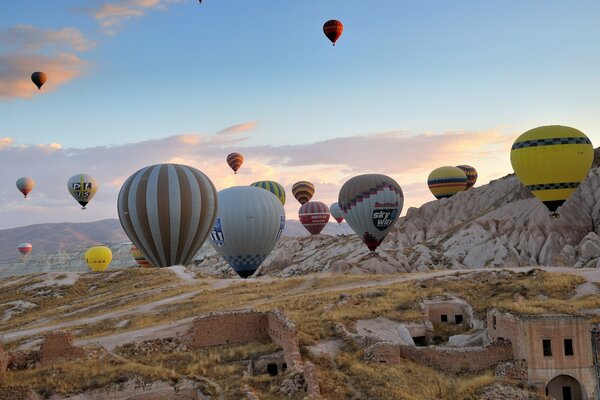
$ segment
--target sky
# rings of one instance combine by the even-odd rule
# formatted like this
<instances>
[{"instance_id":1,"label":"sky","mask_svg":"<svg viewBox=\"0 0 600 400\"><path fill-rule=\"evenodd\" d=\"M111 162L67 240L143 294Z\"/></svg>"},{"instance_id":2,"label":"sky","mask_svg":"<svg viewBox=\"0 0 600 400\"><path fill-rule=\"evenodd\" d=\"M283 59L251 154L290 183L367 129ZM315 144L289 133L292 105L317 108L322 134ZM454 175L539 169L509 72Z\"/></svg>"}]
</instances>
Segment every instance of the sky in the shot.
<instances>
[{"instance_id":1,"label":"sky","mask_svg":"<svg viewBox=\"0 0 600 400\"><path fill-rule=\"evenodd\" d=\"M597 22L600 1L529 0L499 1L306 0L299 2L273 0L176 0L0 0L0 229L45 222L84 222L116 217L116 198L123 181L142 166L166 162L188 163L207 174L219 190L268 178L282 183L288 192L287 217L296 220L299 205L291 196L291 185L298 180L309 180L316 185L315 199L329 204L335 201L340 187L350 177L364 173L384 173L396 179L404 190L406 209L434 200L425 183L429 172L438 166L468 164L478 168L480 185L512 172L509 159L510 145L523 131L542 125L558 124L573 126L585 132L596 146L600 146L600 26ZM67 193L66 180L76 173L91 173L101 182L100 190L84 212ZM344 32L334 48L323 34L321 25L330 18L344 22ZM22 175L36 179L36 188L25 201L13 183ZM227 153L242 152L246 159L238 175L233 175L225 161ZM48 72L48 81L39 92L29 78L37 70Z\"/></svg>"}]
</instances>

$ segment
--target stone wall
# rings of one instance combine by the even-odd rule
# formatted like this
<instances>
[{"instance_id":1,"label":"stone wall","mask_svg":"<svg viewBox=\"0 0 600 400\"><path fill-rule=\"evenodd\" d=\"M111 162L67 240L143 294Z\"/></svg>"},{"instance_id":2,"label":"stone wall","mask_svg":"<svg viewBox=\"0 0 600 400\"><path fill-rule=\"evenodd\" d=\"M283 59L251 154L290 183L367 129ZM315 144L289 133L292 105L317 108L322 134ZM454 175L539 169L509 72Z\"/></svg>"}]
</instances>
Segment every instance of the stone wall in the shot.
<instances>
[{"instance_id":1,"label":"stone wall","mask_svg":"<svg viewBox=\"0 0 600 400\"><path fill-rule=\"evenodd\" d=\"M516 360L512 361L503 362L497 365L495 371L495 375L499 377L507 377L507 378L523 382L528 382L528 375L527 370L528 368L526 360Z\"/></svg>"},{"instance_id":2,"label":"stone wall","mask_svg":"<svg viewBox=\"0 0 600 400\"><path fill-rule=\"evenodd\" d=\"M291 321L282 313L277 310L268 313L268 334L272 341L277 344L283 349L286 362L289 368L299 367L302 365L302 361L300 351L300 347L295 324Z\"/></svg>"},{"instance_id":3,"label":"stone wall","mask_svg":"<svg viewBox=\"0 0 600 400\"><path fill-rule=\"evenodd\" d=\"M196 318L192 326L185 336L190 347L207 347L218 346L228 344L241 344L260 341L269 341L267 321L267 313L259 312L252 310L244 310L240 311L234 311L215 313L210 314Z\"/></svg>"},{"instance_id":4,"label":"stone wall","mask_svg":"<svg viewBox=\"0 0 600 400\"><path fill-rule=\"evenodd\" d=\"M85 357L85 351L81 348L77 347L73 345L73 334L69 331L54 331L54 332L46 334L40 348L40 365L46 365L63 361L67 361Z\"/></svg>"},{"instance_id":5,"label":"stone wall","mask_svg":"<svg viewBox=\"0 0 600 400\"><path fill-rule=\"evenodd\" d=\"M512 347L509 341L497 341L485 346L478 347L460 348L442 347L438 346L420 347L393 344L386 342L378 343L365 350L365 358L369 361L394 364L399 363L401 359L408 359L441 370L450 372L475 371L479 371L487 369L503 361L507 361L512 359Z\"/></svg>"}]
</instances>

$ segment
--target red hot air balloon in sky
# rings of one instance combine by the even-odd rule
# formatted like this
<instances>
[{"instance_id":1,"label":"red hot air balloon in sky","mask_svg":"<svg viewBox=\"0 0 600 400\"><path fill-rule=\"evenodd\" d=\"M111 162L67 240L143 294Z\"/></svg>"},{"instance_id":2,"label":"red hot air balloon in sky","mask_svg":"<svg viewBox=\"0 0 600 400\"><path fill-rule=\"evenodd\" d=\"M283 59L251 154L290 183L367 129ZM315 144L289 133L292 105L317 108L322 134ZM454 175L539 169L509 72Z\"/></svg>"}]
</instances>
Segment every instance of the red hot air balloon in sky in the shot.
<instances>
[{"instance_id":1,"label":"red hot air balloon in sky","mask_svg":"<svg viewBox=\"0 0 600 400\"><path fill-rule=\"evenodd\" d=\"M343 30L343 25L340 21L336 20L328 20L323 26L323 31L326 37L332 42L334 46L336 42L342 34Z\"/></svg>"},{"instance_id":2,"label":"red hot air balloon in sky","mask_svg":"<svg viewBox=\"0 0 600 400\"><path fill-rule=\"evenodd\" d=\"M235 153L230 153L227 157L227 162L234 172L234 174L237 174L237 171L241 166L244 160L244 158L241 153L233 152Z\"/></svg>"},{"instance_id":3,"label":"red hot air balloon in sky","mask_svg":"<svg viewBox=\"0 0 600 400\"><path fill-rule=\"evenodd\" d=\"M47 75L43 72L37 71L32 74L31 77L32 82L35 84L39 91L41 88L47 80Z\"/></svg>"},{"instance_id":4,"label":"red hot air balloon in sky","mask_svg":"<svg viewBox=\"0 0 600 400\"><path fill-rule=\"evenodd\" d=\"M22 254L24 255L31 252L32 250L32 245L29 243L20 243L18 246L18 251Z\"/></svg>"},{"instance_id":5,"label":"red hot air balloon in sky","mask_svg":"<svg viewBox=\"0 0 600 400\"><path fill-rule=\"evenodd\" d=\"M299 219L303 226L312 234L319 234L327 224L330 216L329 208L326 204L318 201L313 201L304 203L299 210Z\"/></svg>"}]
</instances>

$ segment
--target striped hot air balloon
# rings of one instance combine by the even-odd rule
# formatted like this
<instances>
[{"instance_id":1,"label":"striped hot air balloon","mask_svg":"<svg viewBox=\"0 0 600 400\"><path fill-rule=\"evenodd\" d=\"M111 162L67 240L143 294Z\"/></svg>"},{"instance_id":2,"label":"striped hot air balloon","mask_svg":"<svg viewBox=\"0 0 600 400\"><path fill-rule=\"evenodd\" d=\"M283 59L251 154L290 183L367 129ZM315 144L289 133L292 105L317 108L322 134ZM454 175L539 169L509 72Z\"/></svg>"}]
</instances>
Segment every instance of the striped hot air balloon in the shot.
<instances>
[{"instance_id":1,"label":"striped hot air balloon","mask_svg":"<svg viewBox=\"0 0 600 400\"><path fill-rule=\"evenodd\" d=\"M322 231L327 224L330 216L329 208L325 203L317 201L310 202L307 202L302 205L299 210L299 219L303 226L313 235L318 234Z\"/></svg>"},{"instance_id":2,"label":"striped hot air balloon","mask_svg":"<svg viewBox=\"0 0 600 400\"><path fill-rule=\"evenodd\" d=\"M235 152L229 154L226 159L228 164L234 172L234 174L237 174L237 172L243 163L244 159L244 157L239 153Z\"/></svg>"},{"instance_id":3,"label":"striped hot air balloon","mask_svg":"<svg viewBox=\"0 0 600 400\"><path fill-rule=\"evenodd\" d=\"M135 260L138 265L143 268L152 268L153 266L154 265L150 264L141 251L134 245L132 245L130 249L130 250L132 256Z\"/></svg>"},{"instance_id":4,"label":"striped hot air balloon","mask_svg":"<svg viewBox=\"0 0 600 400\"><path fill-rule=\"evenodd\" d=\"M343 23L338 20L330 20L325 22L323 26L323 31L326 37L331 41L334 47L336 42L342 34L343 30Z\"/></svg>"},{"instance_id":5,"label":"striped hot air balloon","mask_svg":"<svg viewBox=\"0 0 600 400\"><path fill-rule=\"evenodd\" d=\"M243 279L253 274L271 252L285 227L285 211L280 201L270 193L260 188L249 186L239 186L222 190L218 194L219 204L216 222L213 227L209 241L215 250L230 266Z\"/></svg>"},{"instance_id":6,"label":"striped hot air balloon","mask_svg":"<svg viewBox=\"0 0 600 400\"><path fill-rule=\"evenodd\" d=\"M28 197L27 196L33 189L35 185L35 181L31 178L27 177L22 177L18 179L17 178L16 185L19 191L23 194L26 199Z\"/></svg>"},{"instance_id":7,"label":"striped hot air balloon","mask_svg":"<svg viewBox=\"0 0 600 400\"><path fill-rule=\"evenodd\" d=\"M295 183L292 187L292 192L295 198L302 204L307 203L311 199L315 192L315 188L313 184L307 181L300 181Z\"/></svg>"},{"instance_id":8,"label":"striped hot air balloon","mask_svg":"<svg viewBox=\"0 0 600 400\"><path fill-rule=\"evenodd\" d=\"M429 175L427 183L432 194L438 199L450 197L459 192L464 191L467 185L467 177L464 171L459 168L451 166L445 166L433 170Z\"/></svg>"},{"instance_id":9,"label":"striped hot air balloon","mask_svg":"<svg viewBox=\"0 0 600 400\"><path fill-rule=\"evenodd\" d=\"M468 190L473 187L477 180L478 175L477 171L474 167L467 165L460 165L456 167L460 169L466 174L467 178L467 185L465 189L466 190Z\"/></svg>"},{"instance_id":10,"label":"striped hot air balloon","mask_svg":"<svg viewBox=\"0 0 600 400\"><path fill-rule=\"evenodd\" d=\"M258 187L266 190L274 194L281 201L282 205L285 205L286 197L285 191L282 185L274 181L259 181L251 184L250 186Z\"/></svg>"},{"instance_id":11,"label":"striped hot air balloon","mask_svg":"<svg viewBox=\"0 0 600 400\"><path fill-rule=\"evenodd\" d=\"M585 178L593 163L594 151L591 141L585 134L574 128L563 126L543 126L528 131L519 136L513 144L510 156L512 166L518 178L550 211L552 217L559 217L556 211L571 195Z\"/></svg>"},{"instance_id":12,"label":"striped hot air balloon","mask_svg":"<svg viewBox=\"0 0 600 400\"><path fill-rule=\"evenodd\" d=\"M345 216L346 222L363 241L370 251L374 251L382 242L398 218L402 210L404 200L402 190L395 180L385 175L377 174L366 174L353 177L342 186L338 198L338 202Z\"/></svg>"},{"instance_id":13,"label":"striped hot air balloon","mask_svg":"<svg viewBox=\"0 0 600 400\"><path fill-rule=\"evenodd\" d=\"M343 222L344 218L344 214L340 207L338 202L334 202L329 206L331 216L340 224Z\"/></svg>"},{"instance_id":14,"label":"striped hot air balloon","mask_svg":"<svg viewBox=\"0 0 600 400\"><path fill-rule=\"evenodd\" d=\"M32 252L32 244L30 243L20 243L18 246L18 251L22 254L24 255L28 253Z\"/></svg>"},{"instance_id":15,"label":"striped hot air balloon","mask_svg":"<svg viewBox=\"0 0 600 400\"><path fill-rule=\"evenodd\" d=\"M118 198L118 214L122 227L132 242L143 254L150 263L159 267L168 267L174 265L186 265L191 261L208 236L215 221L218 201L215 187L206 175L194 168L178 164L159 164L140 169L128 178L121 188Z\"/></svg>"}]
</instances>

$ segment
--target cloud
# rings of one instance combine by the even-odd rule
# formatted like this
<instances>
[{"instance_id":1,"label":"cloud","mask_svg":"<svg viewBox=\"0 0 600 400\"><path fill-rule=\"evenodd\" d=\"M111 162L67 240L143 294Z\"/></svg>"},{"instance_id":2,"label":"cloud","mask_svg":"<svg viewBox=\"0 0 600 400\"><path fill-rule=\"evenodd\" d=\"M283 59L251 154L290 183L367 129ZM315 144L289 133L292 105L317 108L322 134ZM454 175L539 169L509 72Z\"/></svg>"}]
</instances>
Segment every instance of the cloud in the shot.
<instances>
[{"instance_id":1,"label":"cloud","mask_svg":"<svg viewBox=\"0 0 600 400\"><path fill-rule=\"evenodd\" d=\"M162 10L166 9L166 5L170 3L177 3L181 0L123 0L119 2L106 2L101 4L97 7L89 8L84 10L85 13L91 16L97 21L107 34L115 34L122 26L124 22L133 18L138 18L144 16L148 10Z\"/></svg>"},{"instance_id":2,"label":"cloud","mask_svg":"<svg viewBox=\"0 0 600 400\"><path fill-rule=\"evenodd\" d=\"M93 42L87 40L76 28L65 28L58 30L39 29L29 25L19 25L0 32L0 47L3 51L0 55L0 100L5 100L16 97L29 98L39 92L31 81L30 77L33 72L40 70L48 74L48 80L44 86L43 91L50 91L67 82L81 75L88 64L75 53L88 50L94 46Z\"/></svg>"},{"instance_id":3,"label":"cloud","mask_svg":"<svg viewBox=\"0 0 600 400\"><path fill-rule=\"evenodd\" d=\"M0 187L0 228L4 228L42 222L91 221L116 217L116 199L122 183L134 172L147 165L166 162L183 163L197 168L209 176L219 190L232 186L249 184L258 180L275 180L284 185L288 196L286 211L289 219L297 219L298 204L291 194L291 185L298 180L309 180L316 185L315 199L329 204L337 200L338 191L342 184L353 175L372 172L384 173L396 179L403 188L406 200L405 209L433 200L426 186L427 175L435 167L445 165L472 164L479 170L479 184L486 182L492 177L504 175L510 171L509 150L514 137L500 132L453 132L442 134L409 134L399 132L338 138L305 145L289 146L247 146L240 148L238 138L234 136L186 134L124 145L87 148L63 148L58 144L22 145L10 138L0 139L0 180L11 183ZM87 211L81 212L66 190L66 180L75 173L89 173L100 181L101 187ZM37 181L36 188L25 204L11 182L20 176L31 176ZM233 150L241 150L246 160L236 176L226 164L225 156Z\"/></svg>"},{"instance_id":4,"label":"cloud","mask_svg":"<svg viewBox=\"0 0 600 400\"><path fill-rule=\"evenodd\" d=\"M230 126L218 132L217 134L223 135L234 134L243 132L254 129L257 127L258 123L255 121L248 121L250 122L245 122L243 123Z\"/></svg>"},{"instance_id":5,"label":"cloud","mask_svg":"<svg viewBox=\"0 0 600 400\"><path fill-rule=\"evenodd\" d=\"M9 51L14 50L21 52L35 52L53 50L63 51L69 49L79 52L87 51L94 47L95 43L89 40L77 29L72 27L68 27L57 30L40 29L29 25L17 25L0 33L0 46Z\"/></svg>"}]
</instances>

